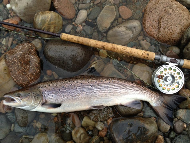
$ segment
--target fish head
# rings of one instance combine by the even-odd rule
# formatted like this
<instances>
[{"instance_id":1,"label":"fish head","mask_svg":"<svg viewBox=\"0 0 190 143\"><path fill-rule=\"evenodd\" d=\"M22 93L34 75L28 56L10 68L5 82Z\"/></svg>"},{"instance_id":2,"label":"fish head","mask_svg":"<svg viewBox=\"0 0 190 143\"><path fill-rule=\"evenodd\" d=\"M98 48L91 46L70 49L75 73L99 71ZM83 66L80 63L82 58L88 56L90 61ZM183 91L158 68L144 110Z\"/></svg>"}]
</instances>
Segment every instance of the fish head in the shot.
<instances>
[{"instance_id":1,"label":"fish head","mask_svg":"<svg viewBox=\"0 0 190 143\"><path fill-rule=\"evenodd\" d=\"M6 105L13 107L14 107L27 110L32 110L36 108L41 102L42 104L43 97L41 93L37 90L26 89L24 90L19 90L5 94L4 97L3 104Z\"/></svg>"}]
</instances>

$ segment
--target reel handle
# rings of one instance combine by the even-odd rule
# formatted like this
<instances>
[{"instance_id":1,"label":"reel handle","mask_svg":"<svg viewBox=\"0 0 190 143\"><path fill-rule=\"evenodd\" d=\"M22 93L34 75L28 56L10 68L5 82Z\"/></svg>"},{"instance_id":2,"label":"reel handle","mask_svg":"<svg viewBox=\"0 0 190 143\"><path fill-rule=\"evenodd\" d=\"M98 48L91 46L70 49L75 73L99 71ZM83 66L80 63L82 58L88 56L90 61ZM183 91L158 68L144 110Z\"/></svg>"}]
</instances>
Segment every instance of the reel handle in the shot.
<instances>
[{"instance_id":1,"label":"reel handle","mask_svg":"<svg viewBox=\"0 0 190 143\"><path fill-rule=\"evenodd\" d=\"M183 68L185 68L190 69L190 60L184 59L184 63L182 67Z\"/></svg>"}]
</instances>

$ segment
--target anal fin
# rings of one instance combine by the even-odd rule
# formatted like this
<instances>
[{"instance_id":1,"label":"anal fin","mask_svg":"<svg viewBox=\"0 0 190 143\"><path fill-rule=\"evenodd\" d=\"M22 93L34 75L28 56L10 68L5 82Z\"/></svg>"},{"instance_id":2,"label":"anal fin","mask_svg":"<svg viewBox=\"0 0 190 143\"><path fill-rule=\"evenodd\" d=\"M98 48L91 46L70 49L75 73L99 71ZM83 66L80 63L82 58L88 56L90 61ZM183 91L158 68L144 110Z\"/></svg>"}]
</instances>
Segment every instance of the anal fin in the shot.
<instances>
[{"instance_id":1,"label":"anal fin","mask_svg":"<svg viewBox=\"0 0 190 143\"><path fill-rule=\"evenodd\" d=\"M128 101L121 105L127 106L131 108L140 109L142 108L142 104L140 100L126 100Z\"/></svg>"}]
</instances>

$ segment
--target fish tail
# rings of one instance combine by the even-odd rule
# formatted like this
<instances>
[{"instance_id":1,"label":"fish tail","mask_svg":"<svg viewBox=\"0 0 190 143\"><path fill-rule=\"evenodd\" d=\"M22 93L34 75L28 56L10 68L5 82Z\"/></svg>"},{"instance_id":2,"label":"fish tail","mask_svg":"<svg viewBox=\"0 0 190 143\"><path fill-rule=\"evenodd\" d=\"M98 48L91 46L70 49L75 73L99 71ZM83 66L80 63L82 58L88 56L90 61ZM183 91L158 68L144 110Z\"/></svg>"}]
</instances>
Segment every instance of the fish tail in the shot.
<instances>
[{"instance_id":1,"label":"fish tail","mask_svg":"<svg viewBox=\"0 0 190 143\"><path fill-rule=\"evenodd\" d=\"M182 102L186 100L186 97L185 97L178 95L165 95L161 96L163 97L160 104L155 106L156 105L152 105L154 109L157 113L168 125L173 126L173 110L177 108L178 105Z\"/></svg>"}]
</instances>

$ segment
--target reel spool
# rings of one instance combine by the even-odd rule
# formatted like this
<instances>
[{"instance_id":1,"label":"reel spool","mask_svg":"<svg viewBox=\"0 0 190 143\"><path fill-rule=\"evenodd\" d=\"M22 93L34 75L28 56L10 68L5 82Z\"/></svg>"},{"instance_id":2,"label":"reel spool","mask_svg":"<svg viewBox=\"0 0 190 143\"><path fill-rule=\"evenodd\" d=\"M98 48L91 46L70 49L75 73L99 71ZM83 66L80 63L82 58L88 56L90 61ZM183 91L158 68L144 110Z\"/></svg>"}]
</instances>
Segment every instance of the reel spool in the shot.
<instances>
[{"instance_id":1,"label":"reel spool","mask_svg":"<svg viewBox=\"0 0 190 143\"><path fill-rule=\"evenodd\" d=\"M182 71L176 66L178 64L170 63L168 64L170 65L163 65L157 68L154 72L152 76L152 79L153 83L157 89L166 94L172 94L177 92L183 87L184 83L184 75Z\"/></svg>"}]
</instances>

